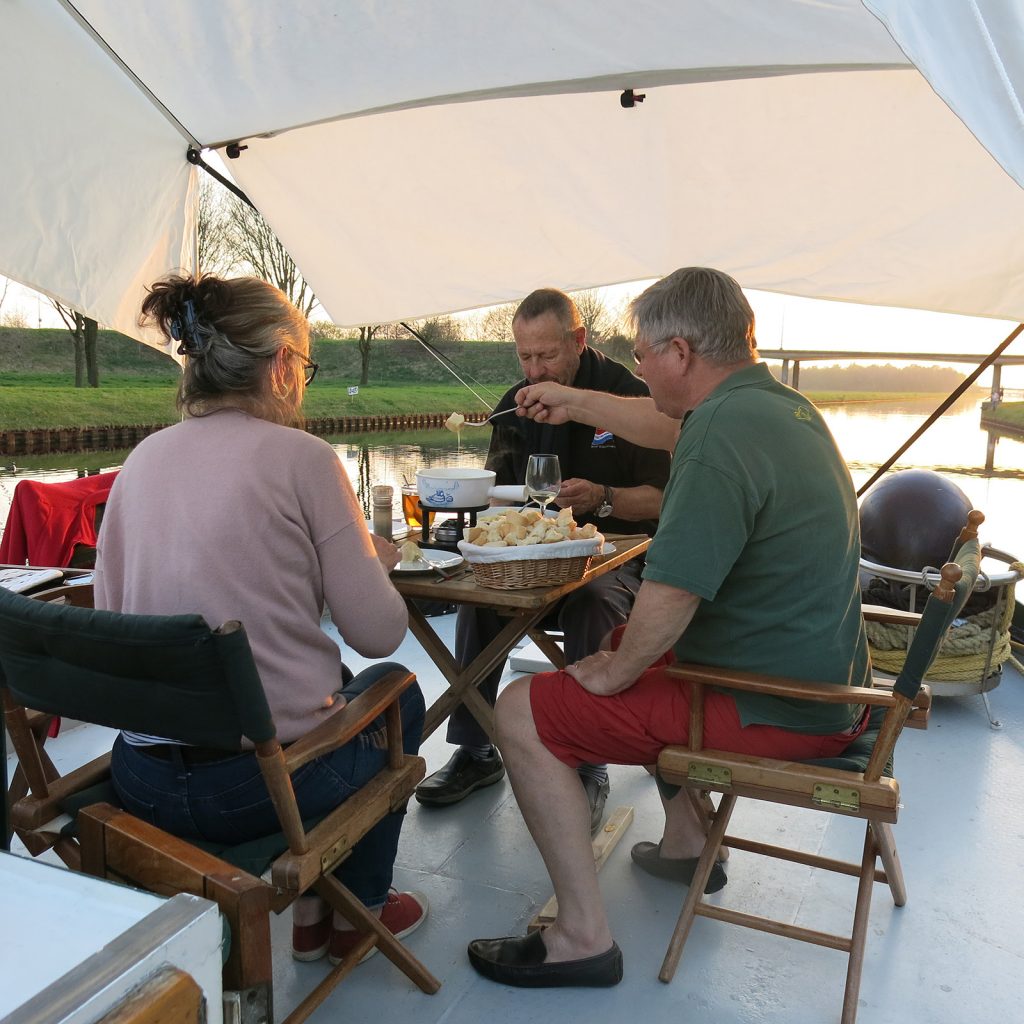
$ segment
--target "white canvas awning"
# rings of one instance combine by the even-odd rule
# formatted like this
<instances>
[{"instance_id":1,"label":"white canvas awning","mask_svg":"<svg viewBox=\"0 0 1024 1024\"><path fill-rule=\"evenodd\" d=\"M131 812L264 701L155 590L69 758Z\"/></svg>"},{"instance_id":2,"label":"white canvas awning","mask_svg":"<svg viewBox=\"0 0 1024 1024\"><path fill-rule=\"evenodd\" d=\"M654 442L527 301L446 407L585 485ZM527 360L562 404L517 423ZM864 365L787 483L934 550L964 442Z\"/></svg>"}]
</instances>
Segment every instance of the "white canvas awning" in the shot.
<instances>
[{"instance_id":1,"label":"white canvas awning","mask_svg":"<svg viewBox=\"0 0 1024 1024\"><path fill-rule=\"evenodd\" d=\"M144 285L169 269L191 266L196 169L184 160L187 146L245 145L230 171L285 243L331 316L341 324L391 321L514 300L543 283L573 289L656 276L686 264L710 264L729 271L747 288L1014 319L1024 319L1024 6L1009 0L655 0L626 4L604 0L437 0L430 4L310 0L288 6L269 0L181 0L161 5L118 0L76 0L78 16L59 0L5 0L0 7L0 75L5 83L3 188L0 192L0 272L53 295L132 335ZM642 104L623 109L619 94L628 87L647 95Z\"/></svg>"}]
</instances>

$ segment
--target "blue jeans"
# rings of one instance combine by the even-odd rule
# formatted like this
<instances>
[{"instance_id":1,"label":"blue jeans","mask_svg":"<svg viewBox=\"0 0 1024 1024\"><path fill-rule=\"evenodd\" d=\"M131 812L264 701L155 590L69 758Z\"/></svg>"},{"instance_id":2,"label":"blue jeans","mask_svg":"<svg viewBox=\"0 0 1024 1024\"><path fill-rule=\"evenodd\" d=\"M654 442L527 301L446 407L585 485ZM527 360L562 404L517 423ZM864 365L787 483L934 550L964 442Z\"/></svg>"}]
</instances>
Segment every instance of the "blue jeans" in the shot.
<instances>
[{"instance_id":1,"label":"blue jeans","mask_svg":"<svg viewBox=\"0 0 1024 1024\"><path fill-rule=\"evenodd\" d=\"M111 764L114 786L124 807L128 812L173 834L215 843L236 844L280 831L280 825L253 751L216 761L186 765L179 757L164 761L116 737ZM381 716L346 745L301 767L291 777L301 816L311 818L336 808L366 784L387 762L387 750L376 745L374 735L385 723ZM382 818L355 846L349 856L334 873L369 909L382 905L387 899L405 807ZM418 753L424 719L424 699L417 683L401 694L400 702L404 749L409 755ZM396 663L380 663L362 671L343 686L341 693L350 701L391 670L406 670Z\"/></svg>"}]
</instances>

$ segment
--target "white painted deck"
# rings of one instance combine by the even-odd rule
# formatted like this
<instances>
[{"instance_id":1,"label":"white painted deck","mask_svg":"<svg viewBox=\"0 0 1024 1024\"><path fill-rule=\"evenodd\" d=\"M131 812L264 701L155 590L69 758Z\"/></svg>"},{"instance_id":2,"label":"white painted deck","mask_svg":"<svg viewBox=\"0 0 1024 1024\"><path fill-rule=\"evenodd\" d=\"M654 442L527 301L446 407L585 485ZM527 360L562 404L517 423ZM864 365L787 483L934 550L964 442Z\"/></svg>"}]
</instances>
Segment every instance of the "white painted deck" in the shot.
<instances>
[{"instance_id":1,"label":"white painted deck","mask_svg":"<svg viewBox=\"0 0 1024 1024\"><path fill-rule=\"evenodd\" d=\"M519 933L550 894L548 879L505 780L444 811L411 804L399 851L396 885L423 891L431 901L431 917L407 942L443 983L435 996L422 995L380 955L358 968L310 1019L316 1024L377 1024L381 1021L567 1024L573 1020L612 1024L627 1020L815 1024L839 1021L846 957L833 951L698 918L674 981L664 986L656 977L685 889L643 874L630 863L629 848L635 840L659 838L661 810L653 782L640 768L613 768L610 805L630 804L637 818L602 871L602 887L626 968L619 987L599 990L517 990L492 984L473 973L464 953L469 939ZM989 697L1002 730L990 728L980 696L938 699L927 731L906 730L896 754L905 807L895 831L910 894L905 908L894 908L887 887L875 886L858 1021L862 1024L960 1024L970 1021L1019 1022L1024 986L1024 809L1019 793L1024 770L1024 680L1011 669ZM849 932L856 880L734 851L728 865L730 882L715 901L827 931ZM857 861L862 841L861 824L827 815L740 803L732 831L755 838L799 842L805 849ZM279 1020L326 970L326 963L296 964L289 955L290 923L287 913L274 922L276 1015ZM109 731L82 727L65 731L51 747L60 768L71 767L109 743ZM443 680L411 636L395 657L417 672L429 703L442 690ZM422 748L431 771L449 757L442 727ZM454 631L454 616L432 620L449 641ZM357 669L361 658L345 658Z\"/></svg>"}]
</instances>

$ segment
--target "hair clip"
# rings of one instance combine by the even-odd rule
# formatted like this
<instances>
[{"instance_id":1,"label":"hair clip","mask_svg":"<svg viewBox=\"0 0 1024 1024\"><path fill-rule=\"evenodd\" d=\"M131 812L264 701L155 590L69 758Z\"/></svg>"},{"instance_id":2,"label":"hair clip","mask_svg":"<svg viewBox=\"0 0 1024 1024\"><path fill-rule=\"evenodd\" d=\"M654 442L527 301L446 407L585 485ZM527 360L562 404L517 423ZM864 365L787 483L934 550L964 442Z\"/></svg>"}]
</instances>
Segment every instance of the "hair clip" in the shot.
<instances>
[{"instance_id":1,"label":"hair clip","mask_svg":"<svg viewBox=\"0 0 1024 1024\"><path fill-rule=\"evenodd\" d=\"M203 354L208 343L208 338L200 328L198 318L193 300L187 299L182 302L177 314L170 322L169 328L172 339L181 342L177 350L178 354L194 356Z\"/></svg>"}]
</instances>

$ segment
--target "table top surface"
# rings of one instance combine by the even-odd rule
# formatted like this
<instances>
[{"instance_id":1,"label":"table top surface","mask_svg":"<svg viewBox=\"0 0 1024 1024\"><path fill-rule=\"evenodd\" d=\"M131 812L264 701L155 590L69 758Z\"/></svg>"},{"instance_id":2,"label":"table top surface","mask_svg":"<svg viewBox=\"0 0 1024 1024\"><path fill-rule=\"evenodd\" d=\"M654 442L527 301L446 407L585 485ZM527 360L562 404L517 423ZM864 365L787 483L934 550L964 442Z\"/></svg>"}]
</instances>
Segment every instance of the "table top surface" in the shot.
<instances>
[{"instance_id":1,"label":"table top surface","mask_svg":"<svg viewBox=\"0 0 1024 1024\"><path fill-rule=\"evenodd\" d=\"M642 554L650 546L651 538L644 534L632 535L607 534L605 538L615 546L615 553L594 556L588 570L580 580L558 585L511 590L484 587L477 584L472 574L449 580L441 581L433 572L411 575L392 575L392 582L402 597L495 607L502 609L531 611L552 604L597 577Z\"/></svg>"}]
</instances>

